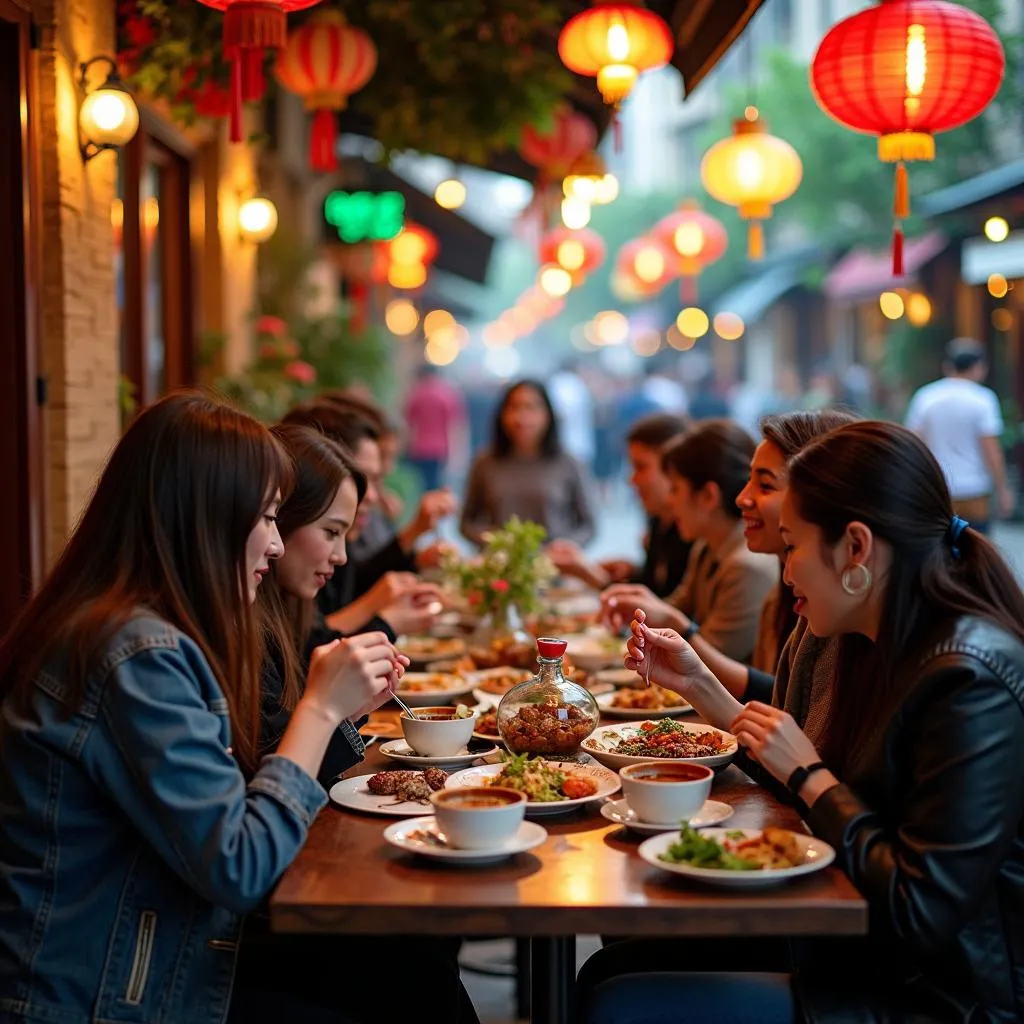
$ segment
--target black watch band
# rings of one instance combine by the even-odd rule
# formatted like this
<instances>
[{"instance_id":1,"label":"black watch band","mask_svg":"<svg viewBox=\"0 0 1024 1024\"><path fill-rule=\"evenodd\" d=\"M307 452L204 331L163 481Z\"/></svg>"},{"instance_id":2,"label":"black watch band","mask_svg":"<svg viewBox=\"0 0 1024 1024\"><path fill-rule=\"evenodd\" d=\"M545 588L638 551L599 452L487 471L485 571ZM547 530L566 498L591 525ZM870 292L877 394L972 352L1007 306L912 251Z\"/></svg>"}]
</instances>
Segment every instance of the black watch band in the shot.
<instances>
[{"instance_id":1,"label":"black watch band","mask_svg":"<svg viewBox=\"0 0 1024 1024\"><path fill-rule=\"evenodd\" d=\"M700 627L698 623L692 620L691 620L689 624L681 634L682 638L688 641L700 633Z\"/></svg>"},{"instance_id":2,"label":"black watch band","mask_svg":"<svg viewBox=\"0 0 1024 1024\"><path fill-rule=\"evenodd\" d=\"M827 765L823 762L819 761L807 766L800 766L793 771L786 783L787 787L792 794L799 798L800 791L808 778L818 771L827 769Z\"/></svg>"}]
</instances>

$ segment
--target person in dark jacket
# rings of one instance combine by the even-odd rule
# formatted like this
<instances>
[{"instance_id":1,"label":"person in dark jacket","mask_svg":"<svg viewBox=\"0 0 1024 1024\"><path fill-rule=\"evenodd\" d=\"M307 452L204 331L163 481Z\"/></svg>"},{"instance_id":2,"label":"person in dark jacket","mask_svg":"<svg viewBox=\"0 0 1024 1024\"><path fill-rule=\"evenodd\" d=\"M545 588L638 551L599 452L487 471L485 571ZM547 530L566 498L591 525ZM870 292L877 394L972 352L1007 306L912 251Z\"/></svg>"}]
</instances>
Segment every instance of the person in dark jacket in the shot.
<instances>
[{"instance_id":1,"label":"person in dark jacket","mask_svg":"<svg viewBox=\"0 0 1024 1024\"><path fill-rule=\"evenodd\" d=\"M345 635L379 628L393 639L399 633L425 631L434 619L440 595L437 587L416 578L416 558L413 547L417 540L455 507L452 497L446 491L425 495L416 518L401 532L364 562L340 565L316 599L329 626ZM367 489L351 534L355 538L370 512L378 506L381 477L380 433L378 423L358 405L347 405L337 400L299 405L285 416L281 425L304 425L318 430L350 452L352 462L367 480Z\"/></svg>"},{"instance_id":2,"label":"person in dark jacket","mask_svg":"<svg viewBox=\"0 0 1024 1024\"><path fill-rule=\"evenodd\" d=\"M301 694L285 681L299 680L315 648L343 638L324 624L315 599L336 568L347 561L346 539L366 490L366 482L341 447L310 427L283 424L272 431L292 460L296 483L278 512L278 527L284 546L283 554L272 565L259 594L260 605L272 625L272 642L261 671L261 753L272 753L283 734ZM326 790L337 776L363 759L364 745L353 723L344 720L330 740L317 778Z\"/></svg>"},{"instance_id":3,"label":"person in dark jacket","mask_svg":"<svg viewBox=\"0 0 1024 1024\"><path fill-rule=\"evenodd\" d=\"M732 732L800 808L813 831L836 848L837 862L870 903L870 934L857 939L822 939L795 951L793 981L783 987L762 977L734 976L724 983L719 1015L738 1021L923 1021L1002 1024L1024 1018L1024 919L1019 912L1024 898L1024 594L996 548L955 514L941 469L919 438L893 423L863 422L841 427L810 445L793 460L780 523L787 547L785 576L797 596L797 610L817 637L841 637L828 726L820 745L814 745L785 711L757 702L729 707L731 701L678 633L647 628L639 612L628 646L627 667L640 669L649 657L652 680L681 692L712 720L732 716ZM586 984L584 1020L635 1022L625 998L644 1004L642 976L599 979L593 970ZM678 975L660 980L657 999L671 1001L682 1021L689 977Z\"/></svg>"}]
</instances>

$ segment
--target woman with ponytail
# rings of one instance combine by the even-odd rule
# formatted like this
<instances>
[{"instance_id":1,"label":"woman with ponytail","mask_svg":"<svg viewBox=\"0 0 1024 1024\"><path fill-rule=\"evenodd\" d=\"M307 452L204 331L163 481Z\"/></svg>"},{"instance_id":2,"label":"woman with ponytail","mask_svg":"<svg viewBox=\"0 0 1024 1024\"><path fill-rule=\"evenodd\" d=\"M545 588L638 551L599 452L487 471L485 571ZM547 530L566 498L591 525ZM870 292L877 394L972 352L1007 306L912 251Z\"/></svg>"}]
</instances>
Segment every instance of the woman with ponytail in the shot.
<instances>
[{"instance_id":1,"label":"woman with ponytail","mask_svg":"<svg viewBox=\"0 0 1024 1024\"><path fill-rule=\"evenodd\" d=\"M817 747L786 712L759 702L728 708L689 645L672 630L651 630L639 612L628 647L627 667L643 669L648 658L652 681L679 691L703 711L712 692L715 718L732 715L732 732L798 805L813 831L836 848L838 863L870 903L870 933L862 939L819 940L797 960L796 995L767 1014L762 1003L734 1020L1008 1022L1024 1019L1024 841L1024 594L995 547L955 514L941 470L923 442L901 426L865 421L840 428L809 445L792 462L780 523L786 546L785 577L811 633L840 639L828 728ZM613 979L593 991L587 1021L634 1022L624 998L643 983L637 977ZM673 1006L684 1006L688 977L676 975ZM737 999L757 981L740 977L731 990Z\"/></svg>"}]
</instances>

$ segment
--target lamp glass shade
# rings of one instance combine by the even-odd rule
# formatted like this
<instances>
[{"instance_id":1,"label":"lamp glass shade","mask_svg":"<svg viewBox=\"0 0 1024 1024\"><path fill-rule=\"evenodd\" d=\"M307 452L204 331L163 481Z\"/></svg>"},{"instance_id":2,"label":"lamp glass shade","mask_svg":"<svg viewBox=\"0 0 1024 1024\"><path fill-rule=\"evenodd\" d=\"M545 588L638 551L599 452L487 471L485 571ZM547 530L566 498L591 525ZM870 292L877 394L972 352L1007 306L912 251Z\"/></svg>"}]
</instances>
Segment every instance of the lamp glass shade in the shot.
<instances>
[{"instance_id":1,"label":"lamp glass shade","mask_svg":"<svg viewBox=\"0 0 1024 1024\"><path fill-rule=\"evenodd\" d=\"M276 231L278 224L278 212L273 202L263 197L251 197L240 204L238 216L240 236L246 241L258 244L267 241Z\"/></svg>"},{"instance_id":2,"label":"lamp glass shade","mask_svg":"<svg viewBox=\"0 0 1024 1024\"><path fill-rule=\"evenodd\" d=\"M119 85L109 81L91 93L84 99L79 112L79 124L82 135L85 140L99 147L123 147L136 135L139 124L139 113L137 105L129 92Z\"/></svg>"}]
</instances>

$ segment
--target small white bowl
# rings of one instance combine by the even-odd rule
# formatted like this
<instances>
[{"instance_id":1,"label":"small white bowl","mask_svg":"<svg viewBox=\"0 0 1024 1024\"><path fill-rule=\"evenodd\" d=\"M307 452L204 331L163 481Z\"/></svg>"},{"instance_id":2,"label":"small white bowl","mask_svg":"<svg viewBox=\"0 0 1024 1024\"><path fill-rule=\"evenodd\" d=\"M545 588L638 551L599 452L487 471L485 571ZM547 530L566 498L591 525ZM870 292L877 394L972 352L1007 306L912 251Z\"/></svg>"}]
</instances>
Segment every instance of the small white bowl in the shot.
<instances>
[{"instance_id":1,"label":"small white bowl","mask_svg":"<svg viewBox=\"0 0 1024 1024\"><path fill-rule=\"evenodd\" d=\"M667 762L649 761L626 766L619 771L624 797L641 822L660 825L676 825L688 820L702 808L710 792L714 773L709 767L683 762Z\"/></svg>"},{"instance_id":2,"label":"small white bowl","mask_svg":"<svg viewBox=\"0 0 1024 1024\"><path fill-rule=\"evenodd\" d=\"M470 787L450 790L446 789L433 793L430 798L440 830L453 848L468 850L484 850L496 848L515 835L523 821L527 802L526 794L515 790L497 787Z\"/></svg>"},{"instance_id":3,"label":"small white bowl","mask_svg":"<svg viewBox=\"0 0 1024 1024\"><path fill-rule=\"evenodd\" d=\"M451 757L463 751L471 739L478 716L475 712L468 718L455 718L456 708L450 706L418 708L416 719L411 719L404 713L399 717L406 741L415 752L425 757Z\"/></svg>"}]
</instances>

